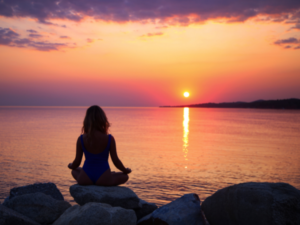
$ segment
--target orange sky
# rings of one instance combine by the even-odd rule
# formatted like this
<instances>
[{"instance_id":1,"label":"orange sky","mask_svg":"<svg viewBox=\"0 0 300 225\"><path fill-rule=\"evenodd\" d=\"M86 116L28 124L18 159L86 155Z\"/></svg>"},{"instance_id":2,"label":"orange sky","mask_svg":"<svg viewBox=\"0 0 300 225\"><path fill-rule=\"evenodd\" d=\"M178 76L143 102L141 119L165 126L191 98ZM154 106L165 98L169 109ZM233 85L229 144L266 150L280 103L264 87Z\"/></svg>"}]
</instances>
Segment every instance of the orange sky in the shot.
<instances>
[{"instance_id":1,"label":"orange sky","mask_svg":"<svg viewBox=\"0 0 300 225\"><path fill-rule=\"evenodd\" d=\"M78 21L56 18L50 20L52 24L43 23L32 17L0 16L0 105L85 105L98 104L102 106L147 106L192 104L208 102L241 101L251 101L262 99L300 98L300 33L300 29L290 29L295 25L285 22L263 21L257 16L241 21L230 23L220 18L214 18L203 21L184 24L156 21L105 21L90 16ZM189 98L182 97L185 91L191 92Z\"/></svg>"}]
</instances>

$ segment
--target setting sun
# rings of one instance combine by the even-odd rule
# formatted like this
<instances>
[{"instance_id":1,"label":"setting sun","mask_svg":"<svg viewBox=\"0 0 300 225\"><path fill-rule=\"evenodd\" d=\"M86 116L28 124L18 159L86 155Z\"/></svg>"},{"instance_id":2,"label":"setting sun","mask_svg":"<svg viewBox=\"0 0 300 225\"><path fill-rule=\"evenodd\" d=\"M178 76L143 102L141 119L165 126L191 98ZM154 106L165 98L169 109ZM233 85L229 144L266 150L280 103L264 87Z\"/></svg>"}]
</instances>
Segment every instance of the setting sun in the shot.
<instances>
[{"instance_id":1,"label":"setting sun","mask_svg":"<svg viewBox=\"0 0 300 225\"><path fill-rule=\"evenodd\" d=\"M189 97L190 94L188 93L190 92L184 92L183 96L184 94L184 97L187 97L185 98Z\"/></svg>"}]
</instances>

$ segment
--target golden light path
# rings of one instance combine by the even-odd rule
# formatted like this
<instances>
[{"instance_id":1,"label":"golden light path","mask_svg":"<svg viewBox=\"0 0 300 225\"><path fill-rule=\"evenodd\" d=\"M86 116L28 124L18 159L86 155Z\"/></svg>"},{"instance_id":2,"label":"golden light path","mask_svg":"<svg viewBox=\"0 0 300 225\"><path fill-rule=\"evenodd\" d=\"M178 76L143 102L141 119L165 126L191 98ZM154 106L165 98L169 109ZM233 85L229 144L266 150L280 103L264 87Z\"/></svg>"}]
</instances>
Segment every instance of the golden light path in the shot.
<instances>
[{"instance_id":1,"label":"golden light path","mask_svg":"<svg viewBox=\"0 0 300 225\"><path fill-rule=\"evenodd\" d=\"M187 161L188 161L187 154L188 156L188 142L189 126L189 108L187 107L186 106L183 110L183 146L184 160ZM185 169L187 169L187 164L185 164Z\"/></svg>"}]
</instances>

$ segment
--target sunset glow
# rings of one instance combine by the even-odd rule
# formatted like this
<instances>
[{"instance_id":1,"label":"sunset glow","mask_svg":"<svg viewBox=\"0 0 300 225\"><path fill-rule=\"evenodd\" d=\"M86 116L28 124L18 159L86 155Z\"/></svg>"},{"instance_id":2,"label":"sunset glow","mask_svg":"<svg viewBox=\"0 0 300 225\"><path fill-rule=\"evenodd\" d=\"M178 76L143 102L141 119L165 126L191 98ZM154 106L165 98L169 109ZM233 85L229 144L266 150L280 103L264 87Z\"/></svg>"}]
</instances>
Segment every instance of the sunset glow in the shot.
<instances>
[{"instance_id":1,"label":"sunset glow","mask_svg":"<svg viewBox=\"0 0 300 225\"><path fill-rule=\"evenodd\" d=\"M6 13L0 11L0 68L0 105L84 105L97 104L105 106L149 106L186 104L187 99L182 98L182 91L186 86L192 94L188 99L191 103L237 101L252 101L260 99L269 99L300 98L300 61L300 17L296 12L300 10L300 1L291 6L283 1L274 5L271 0L260 4L254 0L255 11L248 4L230 0L225 8L220 0L211 3L188 1L175 4L171 1L154 2L149 5L143 3L139 4L129 0L127 5L122 1L113 4L109 2L79 1L46 4L36 0L27 3L20 0L4 2ZM125 8L124 14L118 13Z\"/></svg>"},{"instance_id":2,"label":"sunset glow","mask_svg":"<svg viewBox=\"0 0 300 225\"><path fill-rule=\"evenodd\" d=\"M189 97L190 94L188 93L190 92L184 92L183 96L184 94L184 97L187 97L185 98Z\"/></svg>"}]
</instances>

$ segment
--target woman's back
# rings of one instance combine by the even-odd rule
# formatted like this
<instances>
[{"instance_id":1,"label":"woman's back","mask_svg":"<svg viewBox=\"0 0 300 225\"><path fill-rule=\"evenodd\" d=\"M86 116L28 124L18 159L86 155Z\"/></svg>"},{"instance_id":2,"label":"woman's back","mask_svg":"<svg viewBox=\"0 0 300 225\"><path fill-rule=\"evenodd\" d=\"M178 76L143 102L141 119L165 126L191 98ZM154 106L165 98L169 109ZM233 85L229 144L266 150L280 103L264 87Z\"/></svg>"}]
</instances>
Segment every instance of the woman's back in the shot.
<instances>
[{"instance_id":1,"label":"woman's back","mask_svg":"<svg viewBox=\"0 0 300 225\"><path fill-rule=\"evenodd\" d=\"M98 154L102 152L107 148L109 140L109 135L104 134L98 131L95 131L88 136L85 134L82 136L83 144L86 150L90 153L94 154Z\"/></svg>"}]
</instances>

